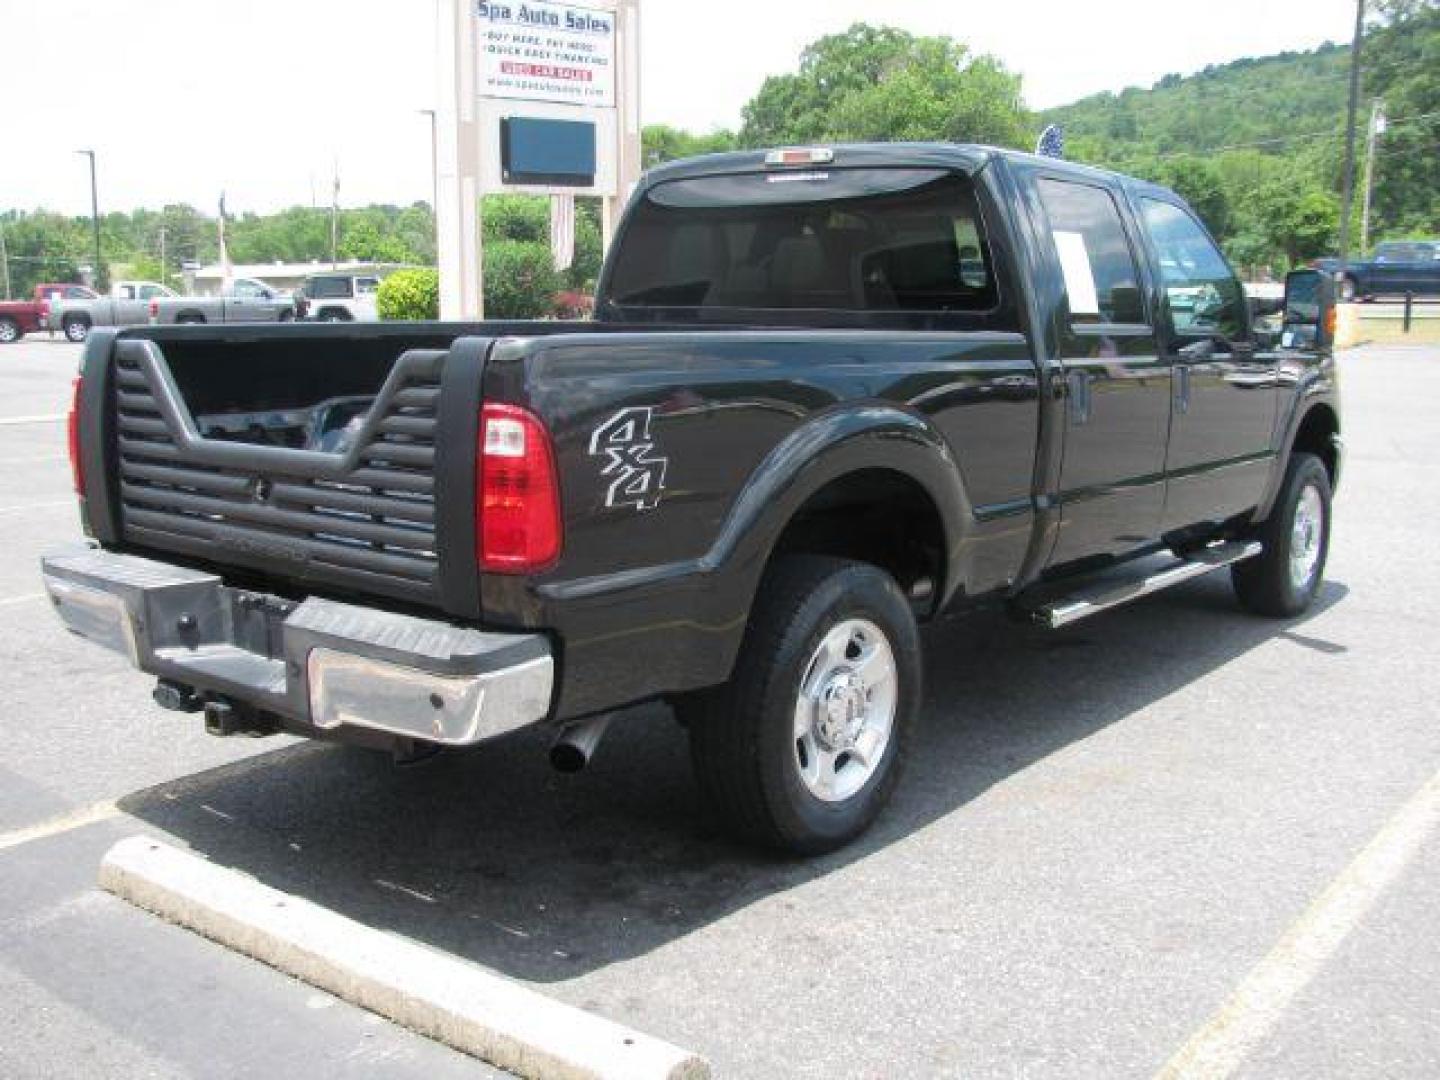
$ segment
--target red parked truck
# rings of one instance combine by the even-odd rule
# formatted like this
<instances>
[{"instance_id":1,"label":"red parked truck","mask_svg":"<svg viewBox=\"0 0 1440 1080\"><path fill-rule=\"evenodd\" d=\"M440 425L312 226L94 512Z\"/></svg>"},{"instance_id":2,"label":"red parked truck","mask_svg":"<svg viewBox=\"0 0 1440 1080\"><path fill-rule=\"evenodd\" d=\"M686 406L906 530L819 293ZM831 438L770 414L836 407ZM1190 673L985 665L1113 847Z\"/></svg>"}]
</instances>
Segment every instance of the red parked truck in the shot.
<instances>
[{"instance_id":1,"label":"red parked truck","mask_svg":"<svg viewBox=\"0 0 1440 1080\"><path fill-rule=\"evenodd\" d=\"M96 299L98 294L84 286L67 283L42 283L34 286L31 299L16 301L0 301L0 345L18 342L24 335L38 330L53 329L50 323L51 305L56 298L69 300Z\"/></svg>"}]
</instances>

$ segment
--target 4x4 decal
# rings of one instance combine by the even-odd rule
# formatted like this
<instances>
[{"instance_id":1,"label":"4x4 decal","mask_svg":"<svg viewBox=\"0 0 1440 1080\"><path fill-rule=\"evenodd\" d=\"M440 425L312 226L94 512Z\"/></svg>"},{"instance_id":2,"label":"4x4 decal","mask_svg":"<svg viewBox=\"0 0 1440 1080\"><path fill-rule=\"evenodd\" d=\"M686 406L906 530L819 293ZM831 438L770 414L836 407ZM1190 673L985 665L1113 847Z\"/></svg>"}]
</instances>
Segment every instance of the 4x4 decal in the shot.
<instances>
[{"instance_id":1,"label":"4x4 decal","mask_svg":"<svg viewBox=\"0 0 1440 1080\"><path fill-rule=\"evenodd\" d=\"M610 481L605 500L606 507L632 506L638 511L651 510L658 506L665 487L668 459L658 452L650 431L653 410L647 406L622 410L597 427L591 435L589 454L604 460L600 475Z\"/></svg>"}]
</instances>

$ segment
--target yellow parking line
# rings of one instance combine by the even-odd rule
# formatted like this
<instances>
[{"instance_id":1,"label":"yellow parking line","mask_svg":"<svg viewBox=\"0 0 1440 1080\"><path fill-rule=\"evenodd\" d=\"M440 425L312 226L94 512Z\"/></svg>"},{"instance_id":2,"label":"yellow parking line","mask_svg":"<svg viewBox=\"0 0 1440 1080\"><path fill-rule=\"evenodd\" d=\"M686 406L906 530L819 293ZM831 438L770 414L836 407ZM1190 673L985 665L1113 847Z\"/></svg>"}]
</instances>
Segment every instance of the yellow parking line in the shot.
<instances>
[{"instance_id":1,"label":"yellow parking line","mask_svg":"<svg viewBox=\"0 0 1440 1080\"><path fill-rule=\"evenodd\" d=\"M1440 822L1440 775L1439 771L1392 816L1368 844L1290 928L1268 955L1253 969L1228 1000L1157 1074L1157 1080L1220 1080L1233 1074L1252 1050L1273 1030L1287 1007L1310 982L1403 871Z\"/></svg>"},{"instance_id":2,"label":"yellow parking line","mask_svg":"<svg viewBox=\"0 0 1440 1080\"><path fill-rule=\"evenodd\" d=\"M13 513L51 508L76 506L76 499L70 498L63 500L55 500L36 503L0 506L0 513Z\"/></svg>"},{"instance_id":3,"label":"yellow parking line","mask_svg":"<svg viewBox=\"0 0 1440 1080\"><path fill-rule=\"evenodd\" d=\"M0 599L0 607L4 607L37 601L46 598L47 594L42 592L37 593L25 594L8 598Z\"/></svg>"},{"instance_id":4,"label":"yellow parking line","mask_svg":"<svg viewBox=\"0 0 1440 1080\"><path fill-rule=\"evenodd\" d=\"M119 816L121 812L113 802L105 802L77 809L59 817L28 827L0 834L0 852L34 841L48 838Z\"/></svg>"}]
</instances>

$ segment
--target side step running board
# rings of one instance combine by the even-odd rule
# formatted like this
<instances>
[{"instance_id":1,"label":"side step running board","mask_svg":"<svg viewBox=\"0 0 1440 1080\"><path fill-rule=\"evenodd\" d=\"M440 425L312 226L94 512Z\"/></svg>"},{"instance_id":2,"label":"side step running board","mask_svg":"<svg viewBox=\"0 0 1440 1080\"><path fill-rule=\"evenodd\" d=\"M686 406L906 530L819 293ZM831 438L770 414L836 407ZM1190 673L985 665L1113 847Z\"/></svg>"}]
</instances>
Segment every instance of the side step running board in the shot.
<instances>
[{"instance_id":1,"label":"side step running board","mask_svg":"<svg viewBox=\"0 0 1440 1080\"><path fill-rule=\"evenodd\" d=\"M1052 629L1056 629L1157 592L1259 554L1262 549L1258 542L1240 542L1236 541L1207 547L1141 578L1101 583L1049 601L1025 612L1035 621Z\"/></svg>"}]
</instances>

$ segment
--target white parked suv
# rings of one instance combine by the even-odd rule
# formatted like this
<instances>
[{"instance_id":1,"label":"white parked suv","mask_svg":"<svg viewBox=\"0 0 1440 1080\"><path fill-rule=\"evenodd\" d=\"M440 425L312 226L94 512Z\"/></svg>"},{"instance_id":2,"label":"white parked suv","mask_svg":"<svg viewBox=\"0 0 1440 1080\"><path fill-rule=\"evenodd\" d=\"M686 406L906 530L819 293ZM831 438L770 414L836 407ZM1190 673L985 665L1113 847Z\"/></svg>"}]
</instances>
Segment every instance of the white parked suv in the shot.
<instances>
[{"instance_id":1,"label":"white parked suv","mask_svg":"<svg viewBox=\"0 0 1440 1080\"><path fill-rule=\"evenodd\" d=\"M376 275L354 274L338 272L312 275L306 279L297 295L302 303L301 309L304 316L314 321L334 322L353 321L378 321L377 295L380 279Z\"/></svg>"}]
</instances>

